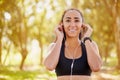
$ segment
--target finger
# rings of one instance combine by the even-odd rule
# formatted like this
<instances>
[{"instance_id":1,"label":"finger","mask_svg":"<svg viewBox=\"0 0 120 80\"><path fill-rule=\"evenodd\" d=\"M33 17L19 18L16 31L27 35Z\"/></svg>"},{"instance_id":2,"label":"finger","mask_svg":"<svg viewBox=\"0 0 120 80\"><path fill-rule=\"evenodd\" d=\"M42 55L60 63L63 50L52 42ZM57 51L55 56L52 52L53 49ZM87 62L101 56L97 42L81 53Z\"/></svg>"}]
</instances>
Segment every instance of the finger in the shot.
<instances>
[{"instance_id":1,"label":"finger","mask_svg":"<svg viewBox=\"0 0 120 80\"><path fill-rule=\"evenodd\" d=\"M63 28L61 23L58 27L60 31L63 31Z\"/></svg>"},{"instance_id":2,"label":"finger","mask_svg":"<svg viewBox=\"0 0 120 80\"><path fill-rule=\"evenodd\" d=\"M83 23L82 26L83 29L86 29L87 25Z\"/></svg>"},{"instance_id":3,"label":"finger","mask_svg":"<svg viewBox=\"0 0 120 80\"><path fill-rule=\"evenodd\" d=\"M85 32L89 29L88 28L86 24L82 24L83 31Z\"/></svg>"}]
</instances>

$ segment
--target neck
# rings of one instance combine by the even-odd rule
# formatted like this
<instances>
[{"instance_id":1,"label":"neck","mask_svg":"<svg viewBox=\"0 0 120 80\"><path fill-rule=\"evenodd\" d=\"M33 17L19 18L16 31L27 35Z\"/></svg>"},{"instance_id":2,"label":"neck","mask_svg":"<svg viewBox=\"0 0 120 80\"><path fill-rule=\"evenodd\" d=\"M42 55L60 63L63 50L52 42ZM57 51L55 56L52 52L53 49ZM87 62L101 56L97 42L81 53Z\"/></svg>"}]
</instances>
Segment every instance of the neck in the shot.
<instances>
[{"instance_id":1,"label":"neck","mask_svg":"<svg viewBox=\"0 0 120 80\"><path fill-rule=\"evenodd\" d=\"M65 45L68 47L75 48L79 43L80 45L80 41L79 38L66 38Z\"/></svg>"}]
</instances>

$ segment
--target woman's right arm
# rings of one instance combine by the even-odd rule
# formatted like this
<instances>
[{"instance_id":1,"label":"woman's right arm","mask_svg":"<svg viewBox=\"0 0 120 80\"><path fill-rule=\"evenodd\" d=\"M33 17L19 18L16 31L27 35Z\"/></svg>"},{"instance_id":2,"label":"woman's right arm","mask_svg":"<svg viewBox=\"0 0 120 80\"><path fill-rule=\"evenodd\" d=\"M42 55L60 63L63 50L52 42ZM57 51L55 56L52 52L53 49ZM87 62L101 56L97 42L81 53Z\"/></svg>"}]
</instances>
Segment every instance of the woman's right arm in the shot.
<instances>
[{"instance_id":1,"label":"woman's right arm","mask_svg":"<svg viewBox=\"0 0 120 80\"><path fill-rule=\"evenodd\" d=\"M45 67L49 70L54 70L56 67L58 63L60 54L61 46L62 46L63 34L62 32L57 29L59 28L55 29L55 32L58 37L57 38L56 42L51 44L48 52L49 54L46 58L44 62Z\"/></svg>"}]
</instances>

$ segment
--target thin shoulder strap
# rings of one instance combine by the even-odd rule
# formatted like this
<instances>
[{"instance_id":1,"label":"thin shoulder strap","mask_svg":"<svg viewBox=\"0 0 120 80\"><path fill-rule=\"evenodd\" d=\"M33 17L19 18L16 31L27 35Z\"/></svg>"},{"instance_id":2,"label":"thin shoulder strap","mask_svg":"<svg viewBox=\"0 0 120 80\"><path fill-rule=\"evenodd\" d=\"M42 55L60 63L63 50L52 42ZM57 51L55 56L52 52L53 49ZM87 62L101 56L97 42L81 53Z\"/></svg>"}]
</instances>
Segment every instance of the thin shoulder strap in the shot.
<instances>
[{"instance_id":1,"label":"thin shoulder strap","mask_svg":"<svg viewBox=\"0 0 120 80\"><path fill-rule=\"evenodd\" d=\"M87 54L86 47L84 43L82 41L81 44L83 56L84 54L86 57Z\"/></svg>"},{"instance_id":2,"label":"thin shoulder strap","mask_svg":"<svg viewBox=\"0 0 120 80\"><path fill-rule=\"evenodd\" d=\"M64 56L64 51L65 45L65 41L62 41L62 44L60 52L60 56Z\"/></svg>"}]
</instances>

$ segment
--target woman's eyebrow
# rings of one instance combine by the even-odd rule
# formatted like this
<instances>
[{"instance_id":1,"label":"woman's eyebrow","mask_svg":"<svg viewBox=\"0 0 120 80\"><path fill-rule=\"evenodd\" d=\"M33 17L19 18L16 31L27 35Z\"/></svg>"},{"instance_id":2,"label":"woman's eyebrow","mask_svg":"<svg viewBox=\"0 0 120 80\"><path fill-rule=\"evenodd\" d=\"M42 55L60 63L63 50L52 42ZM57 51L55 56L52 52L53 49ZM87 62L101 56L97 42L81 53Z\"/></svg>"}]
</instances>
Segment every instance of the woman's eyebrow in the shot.
<instances>
[{"instance_id":1,"label":"woman's eyebrow","mask_svg":"<svg viewBox=\"0 0 120 80\"><path fill-rule=\"evenodd\" d=\"M71 17L66 17L66 19L71 19Z\"/></svg>"},{"instance_id":2,"label":"woman's eyebrow","mask_svg":"<svg viewBox=\"0 0 120 80\"><path fill-rule=\"evenodd\" d=\"M78 17L74 17L74 19L81 19ZM66 19L71 19L71 17L66 17Z\"/></svg>"},{"instance_id":3,"label":"woman's eyebrow","mask_svg":"<svg viewBox=\"0 0 120 80\"><path fill-rule=\"evenodd\" d=\"M78 17L74 17L74 19L81 19Z\"/></svg>"}]
</instances>

